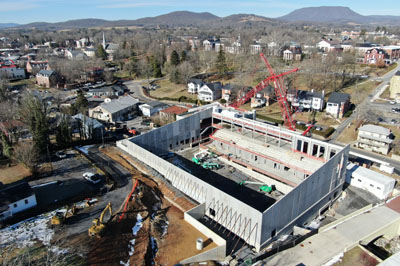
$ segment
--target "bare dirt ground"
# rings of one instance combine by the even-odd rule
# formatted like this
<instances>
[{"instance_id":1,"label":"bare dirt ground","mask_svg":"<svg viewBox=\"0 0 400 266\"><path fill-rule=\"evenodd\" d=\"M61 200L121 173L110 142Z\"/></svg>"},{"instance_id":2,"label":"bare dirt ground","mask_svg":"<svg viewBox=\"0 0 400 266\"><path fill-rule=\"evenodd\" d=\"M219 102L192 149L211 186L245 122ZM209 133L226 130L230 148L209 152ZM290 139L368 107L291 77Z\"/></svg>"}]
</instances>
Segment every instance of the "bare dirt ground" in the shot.
<instances>
[{"instance_id":1,"label":"bare dirt ground","mask_svg":"<svg viewBox=\"0 0 400 266\"><path fill-rule=\"evenodd\" d=\"M3 184L7 184L12 183L30 176L32 174L31 173L26 167L21 164L17 164L9 167L5 166L0 166L0 180Z\"/></svg>"},{"instance_id":2,"label":"bare dirt ground","mask_svg":"<svg viewBox=\"0 0 400 266\"><path fill-rule=\"evenodd\" d=\"M132 207L135 210L145 210L140 212L142 217L144 217L143 226L138 235L135 242L135 250L133 254L130 258L130 265L146 265L145 263L154 263L157 265L173 265L184 259L216 247L217 245L185 221L183 212L196 206L186 198L177 195L164 184L153 180L153 176L149 177L144 174L138 177L140 184L138 191L137 199ZM127 169L133 173L137 173L138 169L149 174L144 166L133 160L126 154L113 147L108 147L102 150L108 156L122 165ZM196 249L196 239L200 237L204 239L204 248L201 252ZM151 244L152 238L156 240L157 250L155 251ZM166 223L167 221L167 231L164 232ZM137 212L133 211L133 216L137 215ZM142 260L144 264L141 264Z\"/></svg>"}]
</instances>

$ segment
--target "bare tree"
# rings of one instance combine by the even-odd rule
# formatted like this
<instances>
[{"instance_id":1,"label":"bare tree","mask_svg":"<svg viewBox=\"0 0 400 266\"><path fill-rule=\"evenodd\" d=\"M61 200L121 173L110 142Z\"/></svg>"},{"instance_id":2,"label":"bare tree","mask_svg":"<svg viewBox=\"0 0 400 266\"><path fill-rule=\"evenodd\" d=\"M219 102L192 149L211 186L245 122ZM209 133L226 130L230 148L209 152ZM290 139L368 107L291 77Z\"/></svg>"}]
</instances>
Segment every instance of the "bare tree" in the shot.
<instances>
[{"instance_id":1,"label":"bare tree","mask_svg":"<svg viewBox=\"0 0 400 266\"><path fill-rule=\"evenodd\" d=\"M35 173L37 164L37 160L39 156L39 154L33 142L31 141L22 141L17 144L16 144L13 149L13 156L15 160L25 165L31 172L31 173Z\"/></svg>"}]
</instances>

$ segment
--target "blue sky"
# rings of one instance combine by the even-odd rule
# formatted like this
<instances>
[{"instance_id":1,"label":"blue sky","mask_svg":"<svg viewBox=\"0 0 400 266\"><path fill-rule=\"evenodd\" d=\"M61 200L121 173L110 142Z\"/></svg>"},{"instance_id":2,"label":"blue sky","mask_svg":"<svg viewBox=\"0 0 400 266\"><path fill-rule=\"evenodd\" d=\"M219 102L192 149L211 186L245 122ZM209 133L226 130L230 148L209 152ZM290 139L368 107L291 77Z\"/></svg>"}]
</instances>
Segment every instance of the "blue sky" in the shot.
<instances>
[{"instance_id":1,"label":"blue sky","mask_svg":"<svg viewBox=\"0 0 400 266\"><path fill-rule=\"evenodd\" d=\"M178 10L187 10L197 12L210 12L219 16L225 16L240 13L248 13L260 15L268 17L276 17L284 15L296 9L311 6L333 5L338 6L348 6L356 12L365 15L400 15L400 6L398 0L380 0L379 2L370 0L337 0L339 1L331 0L288 0L284 1L274 0L192 0L0 0L0 23L8 23L10 22L23 24L33 22L59 22L73 19L86 18L98 18L110 20L127 19L135 19L150 16L155 16Z\"/></svg>"}]
</instances>

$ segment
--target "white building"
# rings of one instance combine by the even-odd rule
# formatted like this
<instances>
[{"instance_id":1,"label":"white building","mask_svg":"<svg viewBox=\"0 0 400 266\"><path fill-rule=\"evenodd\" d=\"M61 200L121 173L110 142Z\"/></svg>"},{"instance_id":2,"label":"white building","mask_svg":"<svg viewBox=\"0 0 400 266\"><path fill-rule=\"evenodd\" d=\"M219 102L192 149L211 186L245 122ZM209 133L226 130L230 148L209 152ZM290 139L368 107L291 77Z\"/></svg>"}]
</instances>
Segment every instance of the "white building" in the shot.
<instances>
[{"instance_id":1,"label":"white building","mask_svg":"<svg viewBox=\"0 0 400 266\"><path fill-rule=\"evenodd\" d=\"M155 101L140 105L139 108L142 112L143 116L150 117L155 114L162 110L167 108L168 106L167 104L160 102Z\"/></svg>"},{"instance_id":2,"label":"white building","mask_svg":"<svg viewBox=\"0 0 400 266\"><path fill-rule=\"evenodd\" d=\"M211 102L221 98L222 90L222 85L220 82L217 82L213 83L207 83L202 86L198 91L198 99L201 101L207 102Z\"/></svg>"},{"instance_id":3,"label":"white building","mask_svg":"<svg viewBox=\"0 0 400 266\"><path fill-rule=\"evenodd\" d=\"M327 114L331 114L333 116L337 118L342 118L347 111L349 110L350 106L350 95L344 93L332 92L330 96L327 101L326 112Z\"/></svg>"},{"instance_id":4,"label":"white building","mask_svg":"<svg viewBox=\"0 0 400 266\"><path fill-rule=\"evenodd\" d=\"M322 111L324 107L325 102L324 99L325 95L324 91L320 92L308 91L301 90L297 90L291 89L293 90L288 90L287 95L287 100L292 103L290 104L294 107L299 109L299 111L305 110L309 110Z\"/></svg>"},{"instance_id":5,"label":"white building","mask_svg":"<svg viewBox=\"0 0 400 266\"><path fill-rule=\"evenodd\" d=\"M18 182L20 183L15 183L7 185L1 185L0 190L0 221L11 217L15 214L34 207L37 205L36 197L33 191L27 182L22 182L24 183Z\"/></svg>"},{"instance_id":6,"label":"white building","mask_svg":"<svg viewBox=\"0 0 400 266\"><path fill-rule=\"evenodd\" d=\"M358 132L358 144L357 142L358 147L382 154L388 154L389 150L390 150L390 146L393 141L390 137L391 135L391 130L380 126L367 124L361 127Z\"/></svg>"},{"instance_id":7,"label":"white building","mask_svg":"<svg viewBox=\"0 0 400 266\"><path fill-rule=\"evenodd\" d=\"M346 182L352 186L360 188L368 191L374 195L381 200L387 199L391 194L394 188L395 183L395 179L391 178L387 176L371 170L351 163L350 162L347 166L346 178Z\"/></svg>"},{"instance_id":8,"label":"white building","mask_svg":"<svg viewBox=\"0 0 400 266\"><path fill-rule=\"evenodd\" d=\"M105 102L94 108L89 109L89 117L90 117L107 122L113 122L126 120L129 116L133 114L137 107L139 100L136 99L128 95L128 96L121 97L117 99Z\"/></svg>"},{"instance_id":9,"label":"white building","mask_svg":"<svg viewBox=\"0 0 400 266\"><path fill-rule=\"evenodd\" d=\"M198 91L204 83L201 79L190 79L187 86L188 88L188 92L192 94L197 94Z\"/></svg>"}]
</instances>

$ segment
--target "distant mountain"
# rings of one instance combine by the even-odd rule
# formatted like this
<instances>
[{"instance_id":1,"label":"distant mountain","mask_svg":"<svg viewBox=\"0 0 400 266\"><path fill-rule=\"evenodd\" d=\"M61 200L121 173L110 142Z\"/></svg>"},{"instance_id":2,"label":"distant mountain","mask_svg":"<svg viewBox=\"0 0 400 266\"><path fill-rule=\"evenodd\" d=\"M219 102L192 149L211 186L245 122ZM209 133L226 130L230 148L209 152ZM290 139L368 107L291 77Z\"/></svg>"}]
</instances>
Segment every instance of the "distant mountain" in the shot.
<instances>
[{"instance_id":1,"label":"distant mountain","mask_svg":"<svg viewBox=\"0 0 400 266\"><path fill-rule=\"evenodd\" d=\"M170 13L154 17L148 17L135 20L123 20L111 21L99 19L81 19L55 23L39 22L16 26L15 29L27 29L56 30L101 27L117 27L140 26L150 27L159 25L162 26L202 26L215 28L216 27L232 26L232 27L257 23L269 23L275 20L272 19L251 14L237 14L221 18L208 12L200 13L185 11L177 11Z\"/></svg>"},{"instance_id":2,"label":"distant mountain","mask_svg":"<svg viewBox=\"0 0 400 266\"><path fill-rule=\"evenodd\" d=\"M400 16L364 16L357 13L347 7L335 6L323 6L319 7L310 7L298 9L284 16L277 18L279 20L291 22L296 22L300 21L307 22L314 22L337 23L351 23L364 24L377 23L396 24L400 24Z\"/></svg>"},{"instance_id":3,"label":"distant mountain","mask_svg":"<svg viewBox=\"0 0 400 266\"><path fill-rule=\"evenodd\" d=\"M12 23L0 23L0 29L7 28L15 27L19 25L20 24Z\"/></svg>"}]
</instances>

